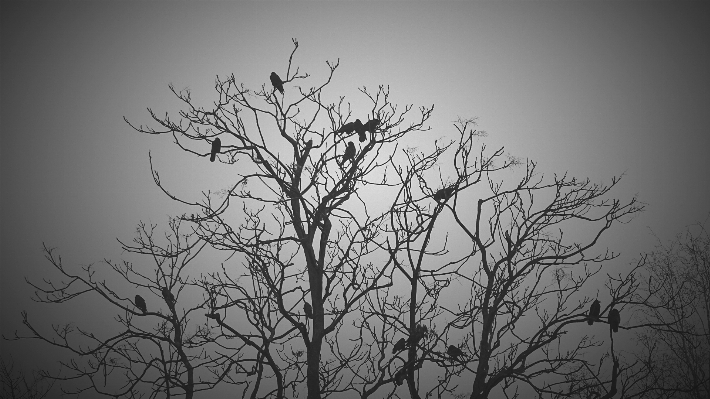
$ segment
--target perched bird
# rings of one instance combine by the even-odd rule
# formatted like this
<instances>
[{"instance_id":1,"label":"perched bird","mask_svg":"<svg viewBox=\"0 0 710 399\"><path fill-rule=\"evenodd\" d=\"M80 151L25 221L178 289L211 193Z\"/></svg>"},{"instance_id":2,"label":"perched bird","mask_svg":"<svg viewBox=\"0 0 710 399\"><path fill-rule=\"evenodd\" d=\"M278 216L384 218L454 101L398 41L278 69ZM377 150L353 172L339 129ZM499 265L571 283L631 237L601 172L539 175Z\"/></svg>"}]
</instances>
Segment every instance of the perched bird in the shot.
<instances>
[{"instance_id":1,"label":"perched bird","mask_svg":"<svg viewBox=\"0 0 710 399\"><path fill-rule=\"evenodd\" d=\"M304 311L306 315L306 317L312 319L313 317L313 313L312 306L307 302L305 302L304 305Z\"/></svg>"},{"instance_id":2,"label":"perched bird","mask_svg":"<svg viewBox=\"0 0 710 399\"><path fill-rule=\"evenodd\" d=\"M447 353L450 357L454 359L458 359L459 357L463 357L464 355L463 351L457 347L453 345L450 345L447 350Z\"/></svg>"},{"instance_id":3,"label":"perched bird","mask_svg":"<svg viewBox=\"0 0 710 399\"><path fill-rule=\"evenodd\" d=\"M345 124L334 133L344 133L349 135L350 134L354 131L355 131L355 124L354 122L350 122Z\"/></svg>"},{"instance_id":4,"label":"perched bird","mask_svg":"<svg viewBox=\"0 0 710 399\"><path fill-rule=\"evenodd\" d=\"M355 131L358 133L360 142L364 142L366 139L366 129L364 124L359 120L361 119L357 119L354 123Z\"/></svg>"},{"instance_id":5,"label":"perched bird","mask_svg":"<svg viewBox=\"0 0 710 399\"><path fill-rule=\"evenodd\" d=\"M136 295L135 298L135 305L138 309L142 311L142 313L146 313L147 312L147 308L145 300L139 295Z\"/></svg>"},{"instance_id":6,"label":"perched bird","mask_svg":"<svg viewBox=\"0 0 710 399\"><path fill-rule=\"evenodd\" d=\"M164 299L168 305L172 305L175 301L175 299L172 293L165 287L163 288L162 289L162 295Z\"/></svg>"},{"instance_id":7,"label":"perched bird","mask_svg":"<svg viewBox=\"0 0 710 399\"><path fill-rule=\"evenodd\" d=\"M284 93L283 82L279 76L274 72L272 72L270 76L270 78L271 82L275 89L276 89L282 94Z\"/></svg>"},{"instance_id":8,"label":"perched bird","mask_svg":"<svg viewBox=\"0 0 710 399\"><path fill-rule=\"evenodd\" d=\"M350 134L354 131L355 131L355 122L350 122L345 124L334 133L344 133L349 135Z\"/></svg>"},{"instance_id":9,"label":"perched bird","mask_svg":"<svg viewBox=\"0 0 710 399\"><path fill-rule=\"evenodd\" d=\"M217 136L212 143L210 159L211 163L215 161L216 154L220 152L221 148L221 141Z\"/></svg>"},{"instance_id":10,"label":"perched bird","mask_svg":"<svg viewBox=\"0 0 710 399\"><path fill-rule=\"evenodd\" d=\"M416 346L419 341L426 336L426 335L428 331L427 327L423 325L417 325L416 329L413 334L409 337L408 342L409 346Z\"/></svg>"},{"instance_id":11,"label":"perched bird","mask_svg":"<svg viewBox=\"0 0 710 399\"><path fill-rule=\"evenodd\" d=\"M342 166L346 161L354 158L356 154L356 149L354 143L350 140L347 147L340 164Z\"/></svg>"},{"instance_id":12,"label":"perched bird","mask_svg":"<svg viewBox=\"0 0 710 399\"><path fill-rule=\"evenodd\" d=\"M599 301L595 299L590 308L589 314L587 318L588 325L593 325L594 321L598 320L600 312L600 303Z\"/></svg>"},{"instance_id":13,"label":"perched bird","mask_svg":"<svg viewBox=\"0 0 710 399\"><path fill-rule=\"evenodd\" d=\"M365 131L369 131L370 133L374 133L376 129L379 125L381 121L378 119L374 119L370 120L364 124L365 130Z\"/></svg>"},{"instance_id":14,"label":"perched bird","mask_svg":"<svg viewBox=\"0 0 710 399\"><path fill-rule=\"evenodd\" d=\"M400 338L400 340L395 344L393 349L392 352L394 354L403 350L406 348L406 341L404 338Z\"/></svg>"},{"instance_id":15,"label":"perched bird","mask_svg":"<svg viewBox=\"0 0 710 399\"><path fill-rule=\"evenodd\" d=\"M406 365L396 372L395 377L395 382L397 386L401 386L403 383L406 376Z\"/></svg>"},{"instance_id":16,"label":"perched bird","mask_svg":"<svg viewBox=\"0 0 710 399\"><path fill-rule=\"evenodd\" d=\"M441 189L436 192L433 197L435 201L439 202L448 200L454 194L456 190L456 186L452 186L450 187Z\"/></svg>"},{"instance_id":17,"label":"perched bird","mask_svg":"<svg viewBox=\"0 0 710 399\"><path fill-rule=\"evenodd\" d=\"M221 321L221 315L217 313L212 313L210 314L206 314L206 317L212 319L216 320L217 322Z\"/></svg>"},{"instance_id":18,"label":"perched bird","mask_svg":"<svg viewBox=\"0 0 710 399\"><path fill-rule=\"evenodd\" d=\"M614 332L618 332L618 328L620 323L620 312L616 309L611 309L610 313L609 314L608 319L610 326L613 331Z\"/></svg>"}]
</instances>

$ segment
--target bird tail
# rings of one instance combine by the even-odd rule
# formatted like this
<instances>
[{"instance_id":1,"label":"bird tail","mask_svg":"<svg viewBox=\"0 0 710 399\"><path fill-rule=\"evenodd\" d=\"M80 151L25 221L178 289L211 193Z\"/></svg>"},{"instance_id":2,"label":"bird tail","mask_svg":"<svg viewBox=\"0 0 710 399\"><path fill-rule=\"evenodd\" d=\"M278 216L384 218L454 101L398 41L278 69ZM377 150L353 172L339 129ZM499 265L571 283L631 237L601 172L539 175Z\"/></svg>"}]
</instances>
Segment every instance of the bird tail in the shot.
<instances>
[{"instance_id":1,"label":"bird tail","mask_svg":"<svg viewBox=\"0 0 710 399\"><path fill-rule=\"evenodd\" d=\"M618 326L614 326L613 328L613 332L616 333L618 332Z\"/></svg>"},{"instance_id":2,"label":"bird tail","mask_svg":"<svg viewBox=\"0 0 710 399\"><path fill-rule=\"evenodd\" d=\"M589 318L587 319L588 325L593 325L594 321L593 318Z\"/></svg>"},{"instance_id":3,"label":"bird tail","mask_svg":"<svg viewBox=\"0 0 710 399\"><path fill-rule=\"evenodd\" d=\"M210 161L213 162L214 162L216 157L216 153L212 153L210 157Z\"/></svg>"}]
</instances>

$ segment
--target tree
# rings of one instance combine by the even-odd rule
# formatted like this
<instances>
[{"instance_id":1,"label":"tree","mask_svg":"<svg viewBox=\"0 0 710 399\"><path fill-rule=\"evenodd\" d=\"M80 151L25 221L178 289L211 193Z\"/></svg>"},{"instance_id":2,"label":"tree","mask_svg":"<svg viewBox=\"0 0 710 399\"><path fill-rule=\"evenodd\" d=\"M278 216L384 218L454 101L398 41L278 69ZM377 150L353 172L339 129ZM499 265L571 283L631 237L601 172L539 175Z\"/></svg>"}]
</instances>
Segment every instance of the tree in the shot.
<instances>
[{"instance_id":1,"label":"tree","mask_svg":"<svg viewBox=\"0 0 710 399\"><path fill-rule=\"evenodd\" d=\"M360 91L368 102L369 114L353 111L342 95L335 104L322 100L339 64L327 62L329 74L320 85L305 88L295 85L310 78L291 65L298 46L295 40L280 95L267 83L254 92L239 84L234 76L216 80L217 100L208 109L194 103L188 91L172 91L185 105L179 123L148 110L158 128L130 125L141 133L170 135L179 148L200 158L212 155L212 143L219 140L220 163L232 166L229 187L218 193L207 191L201 200L179 198L162 184L159 172L150 166L156 184L169 198L192 209L171 222L170 245L159 247L152 241L152 230L139 229L138 245L123 248L156 259L155 275L107 262L129 285L119 290L94 280L91 267L81 276L68 272L48 248L48 260L72 281L63 287L40 288L46 302L65 302L91 291L127 315L119 319L125 331L106 340L79 329L79 334L95 343L91 350L77 349L66 338L70 329L56 331L60 341L49 340L24 317L32 336L92 358L92 369L65 366L90 382L89 388L103 392L93 376L114 371L114 355L122 358L123 386L115 395L130 397L148 384L153 395L178 393L186 396L227 383L251 397L284 399L307 389L309 399L354 392L363 399L374 395L394 397L405 381L411 399L455 393L465 383L471 398L487 397L497 389L512 395L526 386L537 394L553 396L585 381L580 370L592 370L584 351L601 343L567 334L576 324L587 326L587 311L591 299L581 293L585 286L616 253L593 254L598 238L617 222L624 222L643 208L633 199L626 203L606 197L619 180L603 185L564 176L547 181L535 173L536 163L505 155L503 147L490 153L478 141L486 136L472 119L459 119L454 125L458 136L451 141L434 140L421 148L406 147L407 138L425 130L434 107L398 107L390 101L389 87ZM603 326L612 305L621 308L638 286L609 278L610 300L600 311ZM219 270L190 277L191 264L205 247L225 255ZM138 312L131 302L137 286L148 299L148 313ZM522 175L515 183L503 183L504 172L522 170ZM187 290L202 292L202 301L188 300ZM159 324L153 331L138 324L135 318ZM191 333L191 314L204 322ZM562 233L571 227L580 232L572 239ZM179 232L182 223L190 226L189 234ZM436 380L421 377L440 373ZM358 133L358 148L351 136ZM464 302L457 294L467 292Z\"/></svg>"},{"instance_id":2,"label":"tree","mask_svg":"<svg viewBox=\"0 0 710 399\"><path fill-rule=\"evenodd\" d=\"M644 381L644 388L653 392L657 397L706 398L710 396L710 240L706 221L690 227L681 235L667 245L658 242L655 250L648 255L647 271L648 279L644 286L644 290L656 306L644 308L644 319L651 327L638 335L647 356L641 360L650 371L648 379Z\"/></svg>"},{"instance_id":3,"label":"tree","mask_svg":"<svg viewBox=\"0 0 710 399\"><path fill-rule=\"evenodd\" d=\"M34 372L32 378L28 379L27 375L21 371L15 369L15 364L11 359L8 364L4 359L0 359L0 398L27 399L41 399L47 397L53 386L53 382Z\"/></svg>"},{"instance_id":4,"label":"tree","mask_svg":"<svg viewBox=\"0 0 710 399\"><path fill-rule=\"evenodd\" d=\"M76 394L89 390L106 395L120 397L135 397L146 391L151 392L153 397L160 393L169 395L178 393L190 399L196 392L212 388L224 378L234 363L230 357L216 354L209 348L213 341L204 317L197 318L203 325L190 323L192 315L204 316L201 311L206 302L182 306L181 296L188 296L194 285L189 283L188 265L205 249L206 243L196 240L193 234L181 233L182 220L172 218L169 222L170 233L165 234L167 244L156 243L155 231L157 226L140 223L132 245L121 243L124 251L151 258L155 263L155 270L144 270L127 261L115 263L108 260L104 262L113 273L104 278L100 277L106 270L93 265L85 266L79 274L67 269L53 248L44 247L46 259L69 281L52 282L48 281L41 285L29 282L37 290L35 300L45 303L63 303L83 296L96 295L121 313L114 318L122 328L113 335L103 337L70 323L54 326L51 333L44 333L32 323L27 313L22 311L23 322L30 332L30 336L20 336L16 334L15 338L38 339L71 352L77 357L62 364L65 374L42 372L42 376L56 380L76 382L61 388L65 393ZM145 313L131 302L132 295L138 290L150 299L151 306ZM211 369L216 378L210 380L197 377L198 370ZM128 286L117 281L116 276L121 276ZM169 296L164 295L165 290L171 292Z\"/></svg>"}]
</instances>

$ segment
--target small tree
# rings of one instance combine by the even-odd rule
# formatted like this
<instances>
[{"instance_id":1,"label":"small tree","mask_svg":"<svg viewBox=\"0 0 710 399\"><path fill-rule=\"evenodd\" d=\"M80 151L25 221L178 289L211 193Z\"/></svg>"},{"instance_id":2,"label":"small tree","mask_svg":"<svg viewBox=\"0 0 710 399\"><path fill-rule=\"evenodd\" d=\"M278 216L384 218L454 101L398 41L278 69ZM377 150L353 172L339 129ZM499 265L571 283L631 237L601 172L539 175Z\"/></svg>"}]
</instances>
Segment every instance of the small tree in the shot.
<instances>
[{"instance_id":1,"label":"small tree","mask_svg":"<svg viewBox=\"0 0 710 399\"><path fill-rule=\"evenodd\" d=\"M215 355L210 348L213 339L207 325L189 323L195 315L203 316L205 302L186 305L181 297L189 296L190 287L189 264L205 249L206 243L196 240L193 234L182 234L180 219L170 219L170 233L165 235L167 244L156 243L155 225L140 224L133 245L122 244L124 251L149 257L155 262L155 269L136 268L132 262L116 263L104 260L114 274L102 277L103 269L90 265L83 268L80 274L66 268L61 259L52 248L44 247L46 258L67 280L39 285L28 281L37 291L35 300L45 303L64 303L93 293L121 312L115 319L121 326L121 330L110 336L98 336L89 330L68 323L53 326L53 332L48 334L35 327L26 312L22 312L23 322L32 334L21 338L37 339L68 350L78 358L61 364L67 374L54 375L43 371L44 377L77 383L62 389L67 393L76 394L89 390L109 396L135 397L148 390L153 398L159 393L183 395L191 399L195 392L211 388L223 378L233 362L229 356ZM213 380L197 379L197 371L204 368L224 370ZM118 275L124 280L124 284L115 279Z\"/></svg>"}]
</instances>

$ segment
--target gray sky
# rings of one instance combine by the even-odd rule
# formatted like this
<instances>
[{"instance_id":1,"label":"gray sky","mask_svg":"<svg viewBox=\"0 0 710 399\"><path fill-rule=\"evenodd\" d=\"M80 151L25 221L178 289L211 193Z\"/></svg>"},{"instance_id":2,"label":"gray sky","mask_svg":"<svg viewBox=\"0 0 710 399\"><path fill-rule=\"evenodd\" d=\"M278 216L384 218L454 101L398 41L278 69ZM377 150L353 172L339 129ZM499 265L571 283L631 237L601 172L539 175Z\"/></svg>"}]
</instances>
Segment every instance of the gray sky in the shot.
<instances>
[{"instance_id":1,"label":"gray sky","mask_svg":"<svg viewBox=\"0 0 710 399\"><path fill-rule=\"evenodd\" d=\"M207 105L214 99L214 77L233 74L253 90L267 83L271 70L284 74L293 36L301 42L294 64L317 78L328 72L324 61L340 59L329 102L344 94L356 107L364 102L356 87L389 84L394 103L435 106L430 137L455 136L451 122L459 117L478 117L490 149L504 146L513 155L538 161L542 172L588 177L597 182L609 182L613 175L626 174L613 196L627 201L636 193L648 208L629 225L616 226L601 244L624 254L616 264L621 268L655 243L649 229L665 240L709 214L710 130L703 116L710 110L710 6L701 2L383 2L117 2L2 2L1 8L0 161L1 234L0 267L2 333L8 335L20 327L20 309L51 320L67 319L66 307L47 308L28 301L32 291L23 279L56 276L40 252L42 242L57 248L67 264L76 267L109 258L119 261L121 254L116 238L130 240L139 219L164 224L166 215L184 211L155 188L149 171L148 150L165 182L178 194L189 195L229 185L229 168L184 154L165 137L142 136L124 123L123 115L136 124L150 123L146 106L160 114L179 105L166 87L171 82L179 89L189 87L197 101ZM2 344L2 351L31 350L33 343Z\"/></svg>"}]
</instances>

